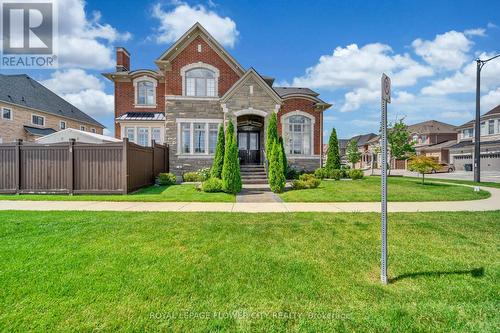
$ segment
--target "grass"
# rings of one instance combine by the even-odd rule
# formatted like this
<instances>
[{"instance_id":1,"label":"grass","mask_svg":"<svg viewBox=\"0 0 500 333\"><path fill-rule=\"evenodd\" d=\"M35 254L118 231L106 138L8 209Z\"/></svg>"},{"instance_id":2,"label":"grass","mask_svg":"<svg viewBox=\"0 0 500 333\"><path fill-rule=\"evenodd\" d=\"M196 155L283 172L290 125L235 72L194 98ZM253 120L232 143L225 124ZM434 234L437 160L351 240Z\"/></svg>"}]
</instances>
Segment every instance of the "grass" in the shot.
<instances>
[{"instance_id":1,"label":"grass","mask_svg":"<svg viewBox=\"0 0 500 333\"><path fill-rule=\"evenodd\" d=\"M353 181L347 180L336 181L332 180L324 180L318 188L302 190L289 190L279 195L285 202L369 202L380 201L380 177L373 176L358 180ZM486 191L475 192L472 188L468 187L443 184L427 180L423 186L420 180L415 178L393 177L388 177L388 197L389 201L450 201L482 199L489 197L490 193Z\"/></svg>"},{"instance_id":2,"label":"grass","mask_svg":"<svg viewBox=\"0 0 500 333\"><path fill-rule=\"evenodd\" d=\"M160 186L150 186L139 190L133 193L125 195L78 195L50 194L26 194L18 195L6 194L0 195L0 200L27 200L42 201L46 200L55 201L115 201L148 202L235 202L235 195L224 193L207 193L196 190L194 184L180 184L182 185Z\"/></svg>"},{"instance_id":3,"label":"grass","mask_svg":"<svg viewBox=\"0 0 500 333\"><path fill-rule=\"evenodd\" d=\"M471 180L460 180L441 178L428 178L433 180L434 181L439 181L453 183L458 184L473 185L491 187L496 188L500 188L500 183L494 182L482 182L478 183ZM410 177L413 178L415 177Z\"/></svg>"},{"instance_id":4,"label":"grass","mask_svg":"<svg viewBox=\"0 0 500 333\"><path fill-rule=\"evenodd\" d=\"M186 332L217 331L274 331L389 331L476 332L497 331L499 322L500 266L499 254L500 232L500 212L389 214L389 268L391 283L383 287L379 282L379 214L327 214L321 213L273 214L59 212L0 212L0 331L182 331Z\"/></svg>"}]
</instances>

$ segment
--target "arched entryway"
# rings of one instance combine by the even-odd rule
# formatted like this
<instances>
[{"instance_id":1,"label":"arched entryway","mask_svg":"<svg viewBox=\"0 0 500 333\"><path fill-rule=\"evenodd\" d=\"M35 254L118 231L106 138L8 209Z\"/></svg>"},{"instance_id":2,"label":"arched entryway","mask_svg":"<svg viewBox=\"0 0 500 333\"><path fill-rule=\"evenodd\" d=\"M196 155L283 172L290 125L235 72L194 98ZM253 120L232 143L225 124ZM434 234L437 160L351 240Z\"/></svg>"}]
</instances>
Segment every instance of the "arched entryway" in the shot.
<instances>
[{"instance_id":1,"label":"arched entryway","mask_svg":"<svg viewBox=\"0 0 500 333\"><path fill-rule=\"evenodd\" d=\"M262 116L251 114L237 116L237 135L239 155L241 165L259 165L263 163L264 158L263 154L264 132L264 119Z\"/></svg>"}]
</instances>

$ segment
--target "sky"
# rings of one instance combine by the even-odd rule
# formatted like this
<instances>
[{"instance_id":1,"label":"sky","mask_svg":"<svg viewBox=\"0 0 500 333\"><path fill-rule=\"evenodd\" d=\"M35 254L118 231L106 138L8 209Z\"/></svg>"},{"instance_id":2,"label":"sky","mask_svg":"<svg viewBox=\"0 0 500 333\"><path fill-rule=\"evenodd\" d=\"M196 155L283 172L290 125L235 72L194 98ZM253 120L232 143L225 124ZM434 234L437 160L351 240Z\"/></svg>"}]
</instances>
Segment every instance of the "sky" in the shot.
<instances>
[{"instance_id":1,"label":"sky","mask_svg":"<svg viewBox=\"0 0 500 333\"><path fill-rule=\"evenodd\" d=\"M392 102L389 106L389 122L404 117L407 124L433 119L457 125L472 119L475 108L475 58L483 59L500 53L500 1L422 1L293 1L226 1L92 0L59 0L59 68L55 70L0 70L4 74L27 73L108 127L106 133L113 135L113 84L100 74L115 70L115 46L126 47L131 54L132 69L156 69L154 62L177 38L198 20L245 68L254 67L260 74L275 77L275 85L310 87L320 93L320 98L334 105L324 113L324 133L325 142L334 126L342 139L359 134L379 131L380 107L380 77L383 72L392 78ZM482 114L500 103L500 58L485 65L482 72L481 108Z\"/></svg>"}]
</instances>

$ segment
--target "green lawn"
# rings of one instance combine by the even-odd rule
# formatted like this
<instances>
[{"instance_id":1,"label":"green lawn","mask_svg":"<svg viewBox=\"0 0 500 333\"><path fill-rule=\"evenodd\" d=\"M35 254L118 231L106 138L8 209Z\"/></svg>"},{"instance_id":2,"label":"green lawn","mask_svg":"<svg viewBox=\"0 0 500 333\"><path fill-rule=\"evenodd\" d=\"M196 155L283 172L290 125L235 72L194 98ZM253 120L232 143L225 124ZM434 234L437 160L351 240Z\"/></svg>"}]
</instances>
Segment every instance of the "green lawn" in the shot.
<instances>
[{"instance_id":1,"label":"green lawn","mask_svg":"<svg viewBox=\"0 0 500 333\"><path fill-rule=\"evenodd\" d=\"M0 212L0 331L165 331L184 332L233 331L285 332L366 331L493 332L498 330L500 297L500 212L389 214L389 268L391 284L383 287L379 282L379 214L328 214L324 213L276 214L57 212Z\"/></svg>"},{"instance_id":2,"label":"green lawn","mask_svg":"<svg viewBox=\"0 0 500 333\"><path fill-rule=\"evenodd\" d=\"M235 202L235 196L227 193L207 193L196 190L194 184L180 184L182 185L162 186L152 186L144 188L136 192L126 195L72 195L34 194L12 195L0 195L0 200L32 200L41 201L45 200L56 201L131 201L154 202Z\"/></svg>"},{"instance_id":3,"label":"green lawn","mask_svg":"<svg viewBox=\"0 0 500 333\"><path fill-rule=\"evenodd\" d=\"M453 183L459 184L474 185L490 187L496 188L500 188L500 183L494 182L482 182L478 183L471 180L458 180L442 178L428 178L434 181L439 181Z\"/></svg>"},{"instance_id":4,"label":"green lawn","mask_svg":"<svg viewBox=\"0 0 500 333\"><path fill-rule=\"evenodd\" d=\"M315 189L297 190L289 190L279 195L285 202L367 202L380 201L380 177L374 176L355 181L347 180L336 181L332 180L324 180L319 187ZM490 193L486 191L475 192L469 187L443 184L427 180L424 186L420 180L414 178L394 177L388 177L388 195L389 201L449 201L483 199L489 197Z\"/></svg>"}]
</instances>

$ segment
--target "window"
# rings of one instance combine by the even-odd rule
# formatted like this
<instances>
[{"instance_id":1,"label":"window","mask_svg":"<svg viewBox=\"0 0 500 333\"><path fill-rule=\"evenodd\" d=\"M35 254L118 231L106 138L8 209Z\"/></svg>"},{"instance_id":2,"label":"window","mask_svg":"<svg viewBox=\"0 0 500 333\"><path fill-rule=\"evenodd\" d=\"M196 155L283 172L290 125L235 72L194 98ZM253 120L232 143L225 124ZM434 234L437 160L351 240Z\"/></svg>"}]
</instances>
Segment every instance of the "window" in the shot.
<instances>
[{"instance_id":1,"label":"window","mask_svg":"<svg viewBox=\"0 0 500 333\"><path fill-rule=\"evenodd\" d=\"M215 73L209 69L201 68L196 68L190 70L186 72L185 87L185 92L186 96L208 97L212 97L216 96L216 82Z\"/></svg>"},{"instance_id":2,"label":"window","mask_svg":"<svg viewBox=\"0 0 500 333\"><path fill-rule=\"evenodd\" d=\"M161 141L161 129L159 128L152 128L151 132L152 140L153 140L157 143L160 143Z\"/></svg>"},{"instance_id":3,"label":"window","mask_svg":"<svg viewBox=\"0 0 500 333\"><path fill-rule=\"evenodd\" d=\"M481 126L480 135L486 135L486 124L485 122L481 122L480 124Z\"/></svg>"},{"instance_id":4,"label":"window","mask_svg":"<svg viewBox=\"0 0 500 333\"><path fill-rule=\"evenodd\" d=\"M85 126L81 125L80 128L81 131L85 131L86 130Z\"/></svg>"},{"instance_id":5,"label":"window","mask_svg":"<svg viewBox=\"0 0 500 333\"><path fill-rule=\"evenodd\" d=\"M8 108L2 108L2 118L8 120L12 120L12 110Z\"/></svg>"},{"instance_id":6,"label":"window","mask_svg":"<svg viewBox=\"0 0 500 333\"><path fill-rule=\"evenodd\" d=\"M286 152L293 155L311 155L312 139L312 124L311 119L303 115L293 115L286 118L284 125L285 132Z\"/></svg>"},{"instance_id":7,"label":"window","mask_svg":"<svg viewBox=\"0 0 500 333\"><path fill-rule=\"evenodd\" d=\"M189 154L190 153L191 139L190 129L191 125L190 123L182 123L181 126L181 152L185 154Z\"/></svg>"},{"instance_id":8,"label":"window","mask_svg":"<svg viewBox=\"0 0 500 333\"><path fill-rule=\"evenodd\" d=\"M133 127L125 127L125 135L128 139L131 142L135 142L135 128Z\"/></svg>"},{"instance_id":9,"label":"window","mask_svg":"<svg viewBox=\"0 0 500 333\"><path fill-rule=\"evenodd\" d=\"M139 81L137 84L137 104L140 105L155 105L155 86L153 82L149 81Z\"/></svg>"},{"instance_id":10,"label":"window","mask_svg":"<svg viewBox=\"0 0 500 333\"><path fill-rule=\"evenodd\" d=\"M208 156L215 153L219 126L222 121L214 119L212 120L190 119L178 119L178 154L184 154L203 155Z\"/></svg>"},{"instance_id":11,"label":"window","mask_svg":"<svg viewBox=\"0 0 500 333\"><path fill-rule=\"evenodd\" d=\"M91 128L91 132L94 133L96 133L96 129L95 128Z\"/></svg>"},{"instance_id":12,"label":"window","mask_svg":"<svg viewBox=\"0 0 500 333\"><path fill-rule=\"evenodd\" d=\"M214 123L210 123L212 124L209 124L209 154L213 154L215 153L218 135L218 129L219 125Z\"/></svg>"},{"instance_id":13,"label":"window","mask_svg":"<svg viewBox=\"0 0 500 333\"><path fill-rule=\"evenodd\" d=\"M427 143L427 140L428 136L426 135L421 135L421 143L423 144Z\"/></svg>"},{"instance_id":14,"label":"window","mask_svg":"<svg viewBox=\"0 0 500 333\"><path fill-rule=\"evenodd\" d=\"M64 121L60 121L60 122L59 126L61 130L67 129L66 128L66 122Z\"/></svg>"},{"instance_id":15,"label":"window","mask_svg":"<svg viewBox=\"0 0 500 333\"><path fill-rule=\"evenodd\" d=\"M140 127L138 128L137 129L137 144L141 145L142 146L148 146L149 144L149 129L144 127Z\"/></svg>"},{"instance_id":16,"label":"window","mask_svg":"<svg viewBox=\"0 0 500 333\"><path fill-rule=\"evenodd\" d=\"M474 129L472 128L467 128L469 129L464 129L462 133L462 137L465 138L471 138L473 137Z\"/></svg>"},{"instance_id":17,"label":"window","mask_svg":"<svg viewBox=\"0 0 500 333\"><path fill-rule=\"evenodd\" d=\"M45 120L43 116L36 115L32 115L32 123L33 125L44 126L44 120Z\"/></svg>"},{"instance_id":18,"label":"window","mask_svg":"<svg viewBox=\"0 0 500 333\"><path fill-rule=\"evenodd\" d=\"M415 144L418 144L418 135L413 135L412 140Z\"/></svg>"},{"instance_id":19,"label":"window","mask_svg":"<svg viewBox=\"0 0 500 333\"><path fill-rule=\"evenodd\" d=\"M488 125L488 133L489 135L494 134L494 120L489 120Z\"/></svg>"}]
</instances>

